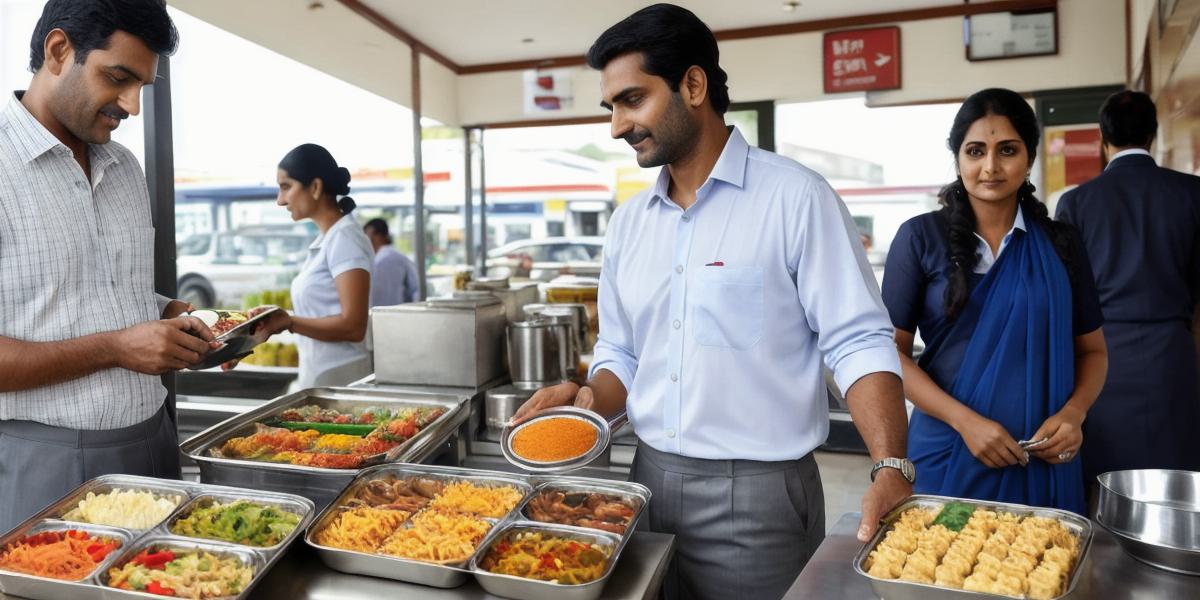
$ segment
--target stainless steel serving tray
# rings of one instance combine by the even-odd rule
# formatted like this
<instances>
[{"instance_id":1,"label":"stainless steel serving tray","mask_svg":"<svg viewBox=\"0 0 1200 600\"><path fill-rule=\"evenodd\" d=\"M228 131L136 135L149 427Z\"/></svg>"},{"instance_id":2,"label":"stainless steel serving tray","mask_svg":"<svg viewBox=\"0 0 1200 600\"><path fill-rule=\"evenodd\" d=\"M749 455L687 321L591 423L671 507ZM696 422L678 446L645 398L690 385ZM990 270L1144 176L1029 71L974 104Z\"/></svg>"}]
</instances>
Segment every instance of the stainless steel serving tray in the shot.
<instances>
[{"instance_id":1,"label":"stainless steel serving tray","mask_svg":"<svg viewBox=\"0 0 1200 600\"><path fill-rule=\"evenodd\" d=\"M410 407L443 407L447 412L411 438L382 457L383 462L421 462L456 431L469 416L465 406L470 396L445 393L330 387L303 390L280 397L215 425L180 444L180 450L199 464L202 482L270 490L302 495L312 500L321 508L340 493L362 469L335 469L227 458L211 456L210 450L221 446L227 439L252 434L256 423L269 419L287 409L310 404L340 410L377 406L395 409Z\"/></svg>"},{"instance_id":2,"label":"stainless steel serving tray","mask_svg":"<svg viewBox=\"0 0 1200 600\"><path fill-rule=\"evenodd\" d=\"M878 578L868 574L865 564L869 554L882 540L902 513L911 508L939 509L947 503L956 502L972 504L979 508L1000 512L1006 512L1022 516L1032 516L1052 518L1057 520L1080 540L1080 551L1078 559L1068 579L1066 591L1054 600L1071 597L1080 581L1093 537L1093 526L1089 519L1068 511L1007 503L927 495L913 495L894 508L883 519L879 529L870 541L861 548L853 560L853 568L861 576L866 577L877 595L888 600L951 600L999 598L1011 598L1007 596L942 587L936 585Z\"/></svg>"},{"instance_id":3,"label":"stainless steel serving tray","mask_svg":"<svg viewBox=\"0 0 1200 600\"><path fill-rule=\"evenodd\" d=\"M46 530L77 529L122 539L122 547L112 553L90 577L80 582L69 582L8 571L0 569L0 593L40 599L69 600L101 598L156 597L152 595L108 588L103 583L109 568L122 563L153 540L165 540L191 548L208 547L242 556L251 556L256 566L255 578L237 599L247 598L250 590L282 556L287 547L301 535L314 518L316 511L312 501L299 496L222 486L126 475L108 475L89 480L30 518L0 538L0 549L24 536ZM172 534L169 529L171 524L190 511L195 503L218 498L227 502L242 500L277 506L301 516L298 525L281 543L271 547L261 548L221 541L193 538ZM61 516L67 513L89 492L103 494L118 488L129 490L147 490L159 495L168 494L183 496L180 504L155 526L144 531L62 520Z\"/></svg>"},{"instance_id":4,"label":"stainless steel serving tray","mask_svg":"<svg viewBox=\"0 0 1200 600\"><path fill-rule=\"evenodd\" d=\"M615 534L592 529L525 521L510 522L493 534L471 560L470 567L481 586L489 593L519 600L596 600L602 593L605 585L611 577L620 554L622 537ZM585 584L569 585L489 572L479 565L492 545L514 534L527 531L539 532L571 540L605 546L611 551L602 576Z\"/></svg>"},{"instance_id":5,"label":"stainless steel serving tray","mask_svg":"<svg viewBox=\"0 0 1200 600\"><path fill-rule=\"evenodd\" d=\"M175 553L205 551L222 558L233 557L243 564L252 567L254 574L249 584L239 594L219 598L240 599L246 598L254 587L263 577L270 567L262 553L253 551L249 547L220 542L195 539L169 535L151 534L141 538L127 548L111 563L111 567L118 568L126 563L144 549L169 550ZM142 592L109 587L108 569L104 569L94 577L94 582L98 588L102 590L105 598L156 598L161 600L163 596Z\"/></svg>"},{"instance_id":6,"label":"stainless steel serving tray","mask_svg":"<svg viewBox=\"0 0 1200 600\"><path fill-rule=\"evenodd\" d=\"M538 521L529 514L528 505L540 493L552 491L562 491L568 493L597 493L622 497L634 505L634 513L623 534L613 534L621 536L622 548L635 529L651 498L651 490L640 484L632 482L609 481L576 477L559 476L555 477L542 476L533 478L537 485L518 507L519 517L524 520L551 525L562 525L582 527L589 530L593 528L565 523Z\"/></svg>"},{"instance_id":7,"label":"stainless steel serving tray","mask_svg":"<svg viewBox=\"0 0 1200 600\"><path fill-rule=\"evenodd\" d=\"M469 576L468 564L471 557L453 564L440 564L324 546L315 541L315 534L324 528L341 512L343 504L370 481L391 476L399 478L420 477L453 481L469 481L479 484L501 484L514 486L523 491L523 498L508 514L498 519L485 519L494 523L492 529L476 549L484 548L497 530L510 521L533 488L528 478L524 476L488 471L450 467L394 464L374 467L363 471L334 502L330 503L313 522L305 536L305 542L315 549L322 561L335 570L403 581L441 588L457 587L465 582Z\"/></svg>"}]
</instances>

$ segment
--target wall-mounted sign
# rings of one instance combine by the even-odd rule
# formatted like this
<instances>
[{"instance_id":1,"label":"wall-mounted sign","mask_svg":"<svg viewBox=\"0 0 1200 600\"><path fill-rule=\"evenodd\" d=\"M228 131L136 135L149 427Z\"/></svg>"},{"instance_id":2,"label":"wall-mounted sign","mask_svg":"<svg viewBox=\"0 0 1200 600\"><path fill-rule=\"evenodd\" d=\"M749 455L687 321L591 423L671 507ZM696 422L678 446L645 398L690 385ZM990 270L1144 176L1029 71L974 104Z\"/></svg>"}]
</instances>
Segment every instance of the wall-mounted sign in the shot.
<instances>
[{"instance_id":1,"label":"wall-mounted sign","mask_svg":"<svg viewBox=\"0 0 1200 600\"><path fill-rule=\"evenodd\" d=\"M579 69L571 68L564 69L533 69L524 71L524 114L531 115L556 112L571 108L573 104L573 86L574 78Z\"/></svg>"},{"instance_id":2,"label":"wall-mounted sign","mask_svg":"<svg viewBox=\"0 0 1200 600\"><path fill-rule=\"evenodd\" d=\"M895 26L824 33L823 46L824 68L824 93L836 93L860 91L897 89L901 87L900 60L900 28Z\"/></svg>"},{"instance_id":3,"label":"wall-mounted sign","mask_svg":"<svg viewBox=\"0 0 1200 600\"><path fill-rule=\"evenodd\" d=\"M1057 13L1055 9L1032 12L1011 12L989 13L968 16L964 20L964 32L967 59L971 61L1058 54Z\"/></svg>"}]
</instances>

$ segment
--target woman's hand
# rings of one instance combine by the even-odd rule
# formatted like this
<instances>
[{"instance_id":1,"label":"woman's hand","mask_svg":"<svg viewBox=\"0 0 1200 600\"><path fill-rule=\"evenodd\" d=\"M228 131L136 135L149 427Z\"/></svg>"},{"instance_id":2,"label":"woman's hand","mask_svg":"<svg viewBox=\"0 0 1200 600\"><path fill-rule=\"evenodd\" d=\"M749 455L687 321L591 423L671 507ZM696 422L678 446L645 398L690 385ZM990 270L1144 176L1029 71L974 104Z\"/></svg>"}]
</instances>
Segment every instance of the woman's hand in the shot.
<instances>
[{"instance_id":1,"label":"woman's hand","mask_svg":"<svg viewBox=\"0 0 1200 600\"><path fill-rule=\"evenodd\" d=\"M956 429L975 458L990 468L1000 468L1020 464L1024 466L1028 461L1025 451L1018 444L1003 426L976 413L972 413Z\"/></svg>"},{"instance_id":2,"label":"woman's hand","mask_svg":"<svg viewBox=\"0 0 1200 600\"><path fill-rule=\"evenodd\" d=\"M291 331L293 325L292 316L282 309L263 319L260 326L273 335L285 331ZM259 306L248 311L247 316L252 318L266 311L278 307L270 306Z\"/></svg>"},{"instance_id":3,"label":"woman's hand","mask_svg":"<svg viewBox=\"0 0 1200 600\"><path fill-rule=\"evenodd\" d=\"M1075 458L1082 443L1083 438L1081 426L1086 415L1083 411L1068 404L1057 413L1048 418L1039 428L1032 438L1036 440L1047 439L1047 441L1030 450L1031 454L1044 461L1053 464L1060 464L1069 462Z\"/></svg>"}]
</instances>

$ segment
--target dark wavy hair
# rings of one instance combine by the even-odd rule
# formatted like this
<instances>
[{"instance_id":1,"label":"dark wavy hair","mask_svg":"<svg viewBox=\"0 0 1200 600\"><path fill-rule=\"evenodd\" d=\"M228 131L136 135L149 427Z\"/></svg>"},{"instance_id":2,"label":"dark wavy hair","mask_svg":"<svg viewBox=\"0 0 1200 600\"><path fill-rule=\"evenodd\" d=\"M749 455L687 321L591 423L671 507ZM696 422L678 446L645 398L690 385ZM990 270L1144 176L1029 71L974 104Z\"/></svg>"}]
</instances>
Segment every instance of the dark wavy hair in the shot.
<instances>
[{"instance_id":1,"label":"dark wavy hair","mask_svg":"<svg viewBox=\"0 0 1200 600\"><path fill-rule=\"evenodd\" d=\"M643 70L650 75L661 77L673 92L678 92L684 74L693 66L699 66L706 74L708 82L708 98L717 115L724 115L730 104L726 73L719 65L719 50L714 34L693 12L671 4L661 3L641 9L603 32L587 52L587 63L592 69L600 70L617 57L632 52L640 52L643 58Z\"/></svg>"},{"instance_id":2,"label":"dark wavy hair","mask_svg":"<svg viewBox=\"0 0 1200 600\"><path fill-rule=\"evenodd\" d=\"M76 64L84 64L89 53L96 49L107 49L110 37L118 30L126 32L142 40L150 50L161 55L172 55L178 46L178 34L162 0L50 0L44 7L31 38L29 70L36 73L44 63L44 47L46 38L53 29L62 29L74 48Z\"/></svg>"},{"instance_id":3,"label":"dark wavy hair","mask_svg":"<svg viewBox=\"0 0 1200 600\"><path fill-rule=\"evenodd\" d=\"M969 277L980 258L977 252L976 219L964 184L960 175L956 181L944 187L939 194L942 211L948 224L948 236L951 271L943 302L945 313L951 317L957 317L968 302L970 294ZM948 146L957 161L968 130L979 119L992 115L1008 118L1024 144L1031 164L1036 157L1040 138L1040 128L1034 111L1021 95L1008 89L992 88L977 92L966 99L956 114L948 139ZM1076 269L1071 260L1073 242L1071 226L1051 221L1047 208L1034 194L1037 188L1027 180L1018 189L1017 199L1027 222L1037 223L1047 235L1073 281Z\"/></svg>"}]
</instances>

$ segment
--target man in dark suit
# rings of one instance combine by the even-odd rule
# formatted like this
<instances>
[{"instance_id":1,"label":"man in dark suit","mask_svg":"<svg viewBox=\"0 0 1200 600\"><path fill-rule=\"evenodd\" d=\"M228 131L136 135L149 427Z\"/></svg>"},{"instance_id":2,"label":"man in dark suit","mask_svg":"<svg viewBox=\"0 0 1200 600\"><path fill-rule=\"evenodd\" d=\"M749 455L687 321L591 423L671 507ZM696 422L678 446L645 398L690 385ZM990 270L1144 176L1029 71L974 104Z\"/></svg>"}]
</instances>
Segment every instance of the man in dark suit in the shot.
<instances>
[{"instance_id":1,"label":"man in dark suit","mask_svg":"<svg viewBox=\"0 0 1200 600\"><path fill-rule=\"evenodd\" d=\"M1197 395L1197 364L1192 332L1200 275L1200 178L1157 166L1149 151L1157 130L1156 107L1148 95L1124 90L1109 97L1100 110L1100 126L1108 164L1101 175L1062 196L1056 218L1079 227L1092 265L1101 301L1110 360L1106 386L1085 420L1082 456L1086 482L1107 471L1143 468L1200 469L1200 454L1194 441L1200 418L1200 400Z\"/></svg>"}]
</instances>

